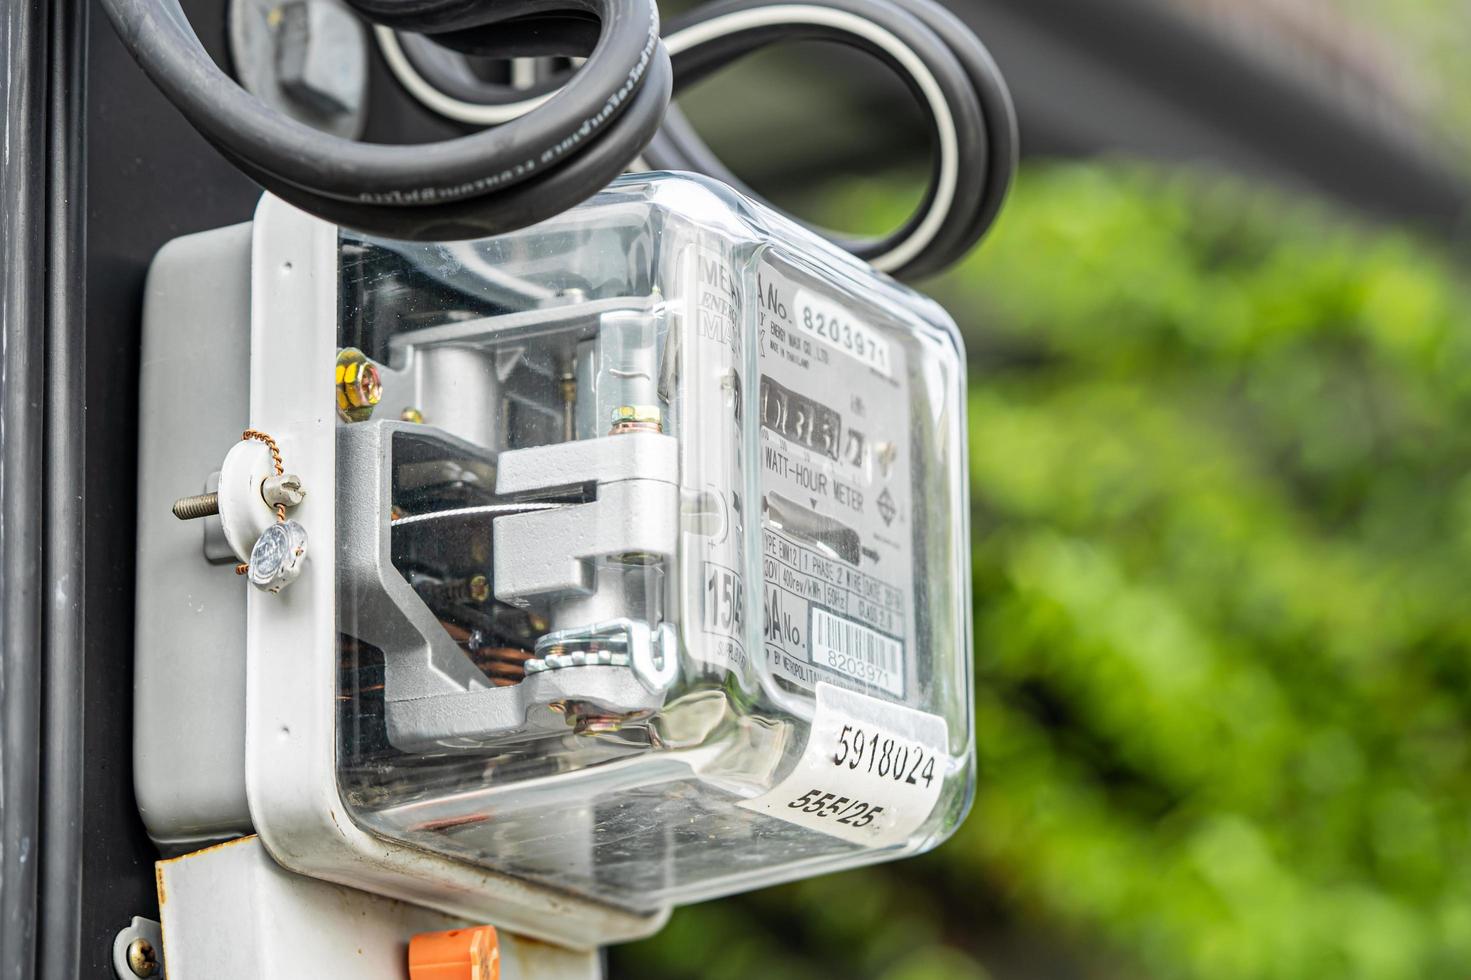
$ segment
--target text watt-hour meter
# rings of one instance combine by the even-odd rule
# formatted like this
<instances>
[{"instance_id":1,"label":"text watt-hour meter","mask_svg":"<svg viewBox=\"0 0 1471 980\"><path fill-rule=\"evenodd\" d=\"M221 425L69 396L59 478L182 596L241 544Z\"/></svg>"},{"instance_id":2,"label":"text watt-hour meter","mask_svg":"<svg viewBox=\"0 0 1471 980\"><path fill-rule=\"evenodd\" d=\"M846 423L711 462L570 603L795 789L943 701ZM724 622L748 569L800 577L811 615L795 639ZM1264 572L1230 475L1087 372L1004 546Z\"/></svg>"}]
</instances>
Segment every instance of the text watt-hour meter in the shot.
<instances>
[{"instance_id":1,"label":"text watt-hour meter","mask_svg":"<svg viewBox=\"0 0 1471 980\"><path fill-rule=\"evenodd\" d=\"M966 814L973 783L963 352L944 311L780 216L705 178L658 173L626 177L571 211L518 233L452 244L403 243L355 235L265 197L253 223L178 239L159 253L147 288L139 558L137 792L149 833L171 853L253 832L291 870L579 946L652 932L670 906L920 851L940 843Z\"/></svg>"}]
</instances>

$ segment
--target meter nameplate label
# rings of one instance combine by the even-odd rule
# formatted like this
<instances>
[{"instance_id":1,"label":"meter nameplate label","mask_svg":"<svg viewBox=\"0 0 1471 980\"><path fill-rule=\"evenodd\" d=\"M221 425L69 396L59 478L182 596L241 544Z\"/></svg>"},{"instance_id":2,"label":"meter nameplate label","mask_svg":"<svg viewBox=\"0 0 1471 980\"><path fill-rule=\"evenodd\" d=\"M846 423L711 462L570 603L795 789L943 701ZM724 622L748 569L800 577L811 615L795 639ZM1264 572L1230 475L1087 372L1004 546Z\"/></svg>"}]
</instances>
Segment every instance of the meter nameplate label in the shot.
<instances>
[{"instance_id":1,"label":"meter nameplate label","mask_svg":"<svg viewBox=\"0 0 1471 980\"><path fill-rule=\"evenodd\" d=\"M762 657L769 675L788 688L811 693L820 680L916 706L921 703L913 654L914 498L906 347L896 339L906 327L884 311L867 307L770 251L745 269L712 243L687 246L678 256L678 376L687 383L676 422L683 433L722 433L718 438L681 438L685 544L691 558L680 571L694 641L686 648L691 659L733 676L748 688L757 681L753 655ZM747 582L746 521L760 519L761 579ZM744 499L749 465L757 466L758 498ZM760 633L748 628L747 595L759 616ZM756 344L755 379L745 379L751 342ZM755 447L747 447L749 413L755 413ZM747 650L746 639L754 633L763 641L760 650ZM755 405L743 404L742 391L754 391Z\"/></svg>"},{"instance_id":2,"label":"meter nameplate label","mask_svg":"<svg viewBox=\"0 0 1471 980\"><path fill-rule=\"evenodd\" d=\"M867 847L881 847L905 843L929 818L939 798L949 763L947 726L944 718L819 682L816 687L816 709L806 749L793 771L766 794L738 803L742 807Z\"/></svg>"},{"instance_id":3,"label":"meter nameplate label","mask_svg":"<svg viewBox=\"0 0 1471 980\"><path fill-rule=\"evenodd\" d=\"M755 316L758 350L757 394L762 582L758 584L765 662L770 676L789 689L812 692L820 681L917 706L921 705L913 614L915 525L911 419L913 395L908 386L906 346L899 341L907 326L813 278L774 252L766 253L756 267Z\"/></svg>"}]
</instances>

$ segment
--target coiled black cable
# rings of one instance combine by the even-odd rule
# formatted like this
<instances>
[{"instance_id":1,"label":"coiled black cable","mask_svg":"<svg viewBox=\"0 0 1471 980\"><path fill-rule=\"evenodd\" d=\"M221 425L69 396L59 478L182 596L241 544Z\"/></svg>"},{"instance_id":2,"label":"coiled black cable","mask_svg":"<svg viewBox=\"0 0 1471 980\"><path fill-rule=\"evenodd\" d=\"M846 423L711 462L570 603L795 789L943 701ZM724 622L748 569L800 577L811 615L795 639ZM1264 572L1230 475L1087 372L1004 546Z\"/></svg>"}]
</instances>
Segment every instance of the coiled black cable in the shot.
<instances>
[{"instance_id":1,"label":"coiled black cable","mask_svg":"<svg viewBox=\"0 0 1471 980\"><path fill-rule=\"evenodd\" d=\"M667 54L659 39L657 12L651 0L378 0L376 17L397 10L406 26L451 25L454 31L436 36L470 43L491 29L547 31L565 21L577 26L561 35L571 54L588 56L582 70L537 110L498 127L453 140L405 147L359 143L325 134L274 111L238 87L206 54L175 0L103 0L123 42L155 83L209 141L265 189L310 212L359 230L396 238L443 239L483 236L531 224L575 205L616 177L654 135L667 107L673 81ZM588 39L587 22L598 24L597 40L590 50L576 47Z\"/></svg>"},{"instance_id":2,"label":"coiled black cable","mask_svg":"<svg viewBox=\"0 0 1471 980\"><path fill-rule=\"evenodd\" d=\"M878 240L836 241L888 272L907 277L932 273L959 258L989 227L1009 184L1016 154L1015 117L1003 81L984 48L962 23L932 0L725 0L696 10L661 40L654 0L349 0L350 5L376 24L391 67L412 91L441 112L468 106L495 127L454 140L411 146L366 145L324 134L273 111L234 84L207 56L175 0L102 0L123 41L155 83L213 145L270 192L328 220L372 234L403 239L436 240L485 236L520 228L561 212L601 189L641 155L656 167L701 171L740 187L669 103L676 77L681 85L705 77L741 55L780 40L825 40L856 46L882 60L904 78L930 116L937 154L933 179L919 211L897 232ZM444 94L445 74L427 81L422 71L443 49L494 57L556 55L587 58L563 85L524 91L485 85L462 73L459 90Z\"/></svg>"},{"instance_id":3,"label":"coiled black cable","mask_svg":"<svg viewBox=\"0 0 1471 980\"><path fill-rule=\"evenodd\" d=\"M769 0L724 0L700 8L665 32L679 85L695 83L749 52L773 43L802 40L835 42L862 49L882 61L904 80L929 117L936 152L931 181L920 206L902 227L878 239L847 239L827 231L823 234L877 267L906 279L931 274L958 260L979 240L998 214L1015 167L1017 146L1014 110L1002 77L984 46L960 20L933 0L826 0L780 3ZM644 158L657 167L700 171L754 195L714 156L675 109Z\"/></svg>"}]
</instances>

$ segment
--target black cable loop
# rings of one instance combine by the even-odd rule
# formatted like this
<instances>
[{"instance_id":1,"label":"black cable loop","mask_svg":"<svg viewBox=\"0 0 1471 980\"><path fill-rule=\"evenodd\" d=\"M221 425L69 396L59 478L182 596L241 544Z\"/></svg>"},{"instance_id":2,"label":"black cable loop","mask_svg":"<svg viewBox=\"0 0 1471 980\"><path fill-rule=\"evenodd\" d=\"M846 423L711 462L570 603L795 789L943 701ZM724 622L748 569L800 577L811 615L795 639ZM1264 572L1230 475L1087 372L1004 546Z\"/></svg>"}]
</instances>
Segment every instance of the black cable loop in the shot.
<instances>
[{"instance_id":1,"label":"black cable loop","mask_svg":"<svg viewBox=\"0 0 1471 980\"><path fill-rule=\"evenodd\" d=\"M412 88L501 124L457 139L408 147L358 143L318 132L267 108L218 69L193 34L176 0L102 0L124 43L161 90L212 144L269 192L330 221L383 237L418 240L482 237L520 228L562 212L597 192L639 156L660 168L700 171L751 193L723 166L669 103L675 84L691 84L750 52L782 40L815 40L855 46L876 57L903 78L929 117L937 162L921 208L899 229L883 238L854 240L824 235L901 278L930 274L961 257L989 228L1009 185L1016 158L1015 116L1005 85L985 48L956 17L932 0L722 0L693 11L661 39L654 0L348 0L352 7L376 24L391 66ZM494 57L555 55L588 59L558 87L548 83L526 91L481 82L465 72L435 70L435 52L449 60L458 52Z\"/></svg>"}]
</instances>

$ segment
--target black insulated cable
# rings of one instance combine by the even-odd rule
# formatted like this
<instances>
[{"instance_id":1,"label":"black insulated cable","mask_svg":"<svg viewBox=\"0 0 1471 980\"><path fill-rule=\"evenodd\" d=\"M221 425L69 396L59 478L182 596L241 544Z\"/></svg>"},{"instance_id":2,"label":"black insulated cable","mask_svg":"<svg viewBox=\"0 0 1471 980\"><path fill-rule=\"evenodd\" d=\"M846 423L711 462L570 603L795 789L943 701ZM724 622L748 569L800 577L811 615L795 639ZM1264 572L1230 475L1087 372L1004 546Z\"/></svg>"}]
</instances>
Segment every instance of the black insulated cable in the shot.
<instances>
[{"instance_id":1,"label":"black insulated cable","mask_svg":"<svg viewBox=\"0 0 1471 980\"><path fill-rule=\"evenodd\" d=\"M388 31L380 34L380 39L392 47L396 58L401 58L426 86L415 95L431 99L439 93L453 104L469 107L470 119L450 108L451 117L472 125L496 125L523 113L556 90L565 80L565 73L540 77L528 84L514 85L504 81L492 81L473 70L469 59L455 57L428 35ZM536 51L522 51L517 57L540 57Z\"/></svg>"},{"instance_id":2,"label":"black insulated cable","mask_svg":"<svg viewBox=\"0 0 1471 980\"><path fill-rule=\"evenodd\" d=\"M917 211L895 232L875 239L855 239L819 229L825 236L884 271L906 279L932 274L957 261L983 236L999 212L1015 168L1018 144L1014 109L1002 76L986 48L960 19L934 0L812 0L803 3L772 0L724 0L697 8L665 29L664 42L673 56L677 91L714 73L739 58L773 43L798 40L836 43L866 51L903 79L928 119L934 160L930 183ZM438 36L399 33L380 26L376 33L390 69L415 97L434 110L468 125L494 125L533 109L557 83L545 80L525 89L476 77L466 60L441 47ZM649 167L704 173L756 198L761 198L717 159L677 108L671 106L662 128L640 160Z\"/></svg>"},{"instance_id":3,"label":"black insulated cable","mask_svg":"<svg viewBox=\"0 0 1471 980\"><path fill-rule=\"evenodd\" d=\"M505 232L557 214L605 186L645 147L667 106L671 83L667 55L659 39L658 14L652 0L502 0L467 3L379 3L419 18L447 17L457 30L474 32L500 25L548 24L557 13L577 26L567 33L567 54L588 58L576 75L536 110L495 128L448 141L408 146L359 143L324 134L272 110L238 86L208 57L175 0L102 0L122 40L152 80L211 143L269 192L327 219L373 234L406 239L470 238ZM586 36L589 17L600 25L592 50L576 47Z\"/></svg>"},{"instance_id":4,"label":"black insulated cable","mask_svg":"<svg viewBox=\"0 0 1471 980\"><path fill-rule=\"evenodd\" d=\"M557 214L594 194L636 160L661 168L702 172L756 196L716 158L669 102L674 87L699 81L746 54L782 40L834 42L866 51L902 78L929 118L934 160L931 182L916 213L893 233L876 239L829 238L885 271L905 279L934 273L958 259L985 233L1000 207L1016 164L1016 121L1009 94L986 49L961 21L933 0L722 0L693 10L660 40L654 0L347 0L373 23L393 74L425 105L461 122L494 127L456 140L417 146L366 145L332 137L278 115L235 86L204 53L174 0L102 0L125 43L160 88L222 153L273 194L328 220L378 236L420 240L478 237L512 230ZM550 55L588 59L565 80L519 89L477 79L462 60L466 54L498 58Z\"/></svg>"},{"instance_id":5,"label":"black insulated cable","mask_svg":"<svg viewBox=\"0 0 1471 980\"><path fill-rule=\"evenodd\" d=\"M725 0L701 7L671 26L665 35L680 86L697 82L752 51L778 42L825 41L857 48L875 57L903 79L929 119L934 157L931 180L919 207L902 227L878 239L852 239L830 232L821 233L878 268L904 279L936 273L959 259L983 236L999 211L1016 165L1017 141L1014 109L1003 79L985 47L960 20L933 0L820 0L784 4L769 0ZM757 197L709 151L684 118L672 109L659 136L644 157L653 166L700 171Z\"/></svg>"}]
</instances>

